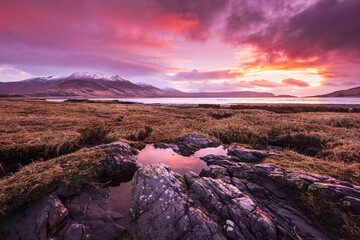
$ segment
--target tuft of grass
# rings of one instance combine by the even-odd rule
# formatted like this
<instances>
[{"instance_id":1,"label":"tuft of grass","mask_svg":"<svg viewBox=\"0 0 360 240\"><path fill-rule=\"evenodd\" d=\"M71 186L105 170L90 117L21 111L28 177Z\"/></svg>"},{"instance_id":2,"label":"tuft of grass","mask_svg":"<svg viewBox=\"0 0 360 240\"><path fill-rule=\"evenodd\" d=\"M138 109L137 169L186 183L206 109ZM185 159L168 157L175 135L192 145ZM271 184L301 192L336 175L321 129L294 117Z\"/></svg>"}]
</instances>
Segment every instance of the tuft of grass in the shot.
<instances>
[{"instance_id":1,"label":"tuft of grass","mask_svg":"<svg viewBox=\"0 0 360 240\"><path fill-rule=\"evenodd\" d=\"M69 131L45 131L43 132L37 132L30 134L24 134L18 133L8 134L6 139L1 140L0 154L0 158L5 169L11 170L17 167L20 162L21 165L25 165L35 160L44 160L55 157L72 152L80 148L82 140L82 137L80 133Z\"/></svg>"},{"instance_id":2,"label":"tuft of grass","mask_svg":"<svg viewBox=\"0 0 360 240\"><path fill-rule=\"evenodd\" d=\"M149 126L145 126L144 129L140 129L140 130L133 133L128 136L128 140L135 141L143 141L149 137L152 133L153 132L153 128Z\"/></svg>"},{"instance_id":3,"label":"tuft of grass","mask_svg":"<svg viewBox=\"0 0 360 240\"><path fill-rule=\"evenodd\" d=\"M268 136L263 132L261 128L258 129L249 127L232 125L227 125L229 126L225 126L210 128L206 129L207 134L214 137L220 141L225 144L238 143L244 144L248 144L255 147L263 147L267 145L268 141Z\"/></svg>"},{"instance_id":4,"label":"tuft of grass","mask_svg":"<svg viewBox=\"0 0 360 240\"><path fill-rule=\"evenodd\" d=\"M108 127L99 125L91 125L89 126L85 126L87 127L78 130L79 133L81 134L83 143L93 145L98 144L111 142L114 139L109 138L108 135L108 133L112 130Z\"/></svg>"},{"instance_id":5,"label":"tuft of grass","mask_svg":"<svg viewBox=\"0 0 360 240\"><path fill-rule=\"evenodd\" d=\"M0 179L0 219L4 220L6 216L11 216L11 214L29 206L42 197L55 190L62 185L66 185L77 188L85 187L93 184L97 182L103 171L103 167L100 160L106 157L106 153L102 150L98 150L85 148L73 153L49 160L45 162L38 162L27 165L13 175Z\"/></svg>"}]
</instances>

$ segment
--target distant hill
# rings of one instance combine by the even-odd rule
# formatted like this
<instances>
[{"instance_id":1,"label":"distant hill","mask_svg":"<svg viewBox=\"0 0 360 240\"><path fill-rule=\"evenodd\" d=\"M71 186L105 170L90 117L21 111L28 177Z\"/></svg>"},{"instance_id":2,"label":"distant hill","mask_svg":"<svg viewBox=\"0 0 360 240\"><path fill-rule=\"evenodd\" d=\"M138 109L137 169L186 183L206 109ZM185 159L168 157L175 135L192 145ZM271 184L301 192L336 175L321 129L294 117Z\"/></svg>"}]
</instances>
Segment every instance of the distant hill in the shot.
<instances>
[{"instance_id":1,"label":"distant hill","mask_svg":"<svg viewBox=\"0 0 360 240\"><path fill-rule=\"evenodd\" d=\"M351 88L351 89L336 91L328 94L313 96L316 97L360 97L360 86L359 87Z\"/></svg>"},{"instance_id":2,"label":"distant hill","mask_svg":"<svg viewBox=\"0 0 360 240\"><path fill-rule=\"evenodd\" d=\"M74 73L69 76L57 78L52 76L46 77L41 77L29 79L17 82L0 82L0 95L23 95L33 97L60 97L103 98L133 98L156 97L189 97L196 98L227 97L276 97L274 94L265 92L239 91L241 92L208 92L190 93L182 92L173 88L167 89L160 89L148 84L141 83L135 84L116 75L109 77L99 73Z\"/></svg>"},{"instance_id":3,"label":"distant hill","mask_svg":"<svg viewBox=\"0 0 360 240\"><path fill-rule=\"evenodd\" d=\"M166 91L150 86L145 86L137 85L116 75L109 77L107 77L101 74L85 73L74 73L67 77L56 78L52 77L43 77L30 79L18 82L4 82L0 83L0 94L18 94L36 97L156 97L166 95Z\"/></svg>"}]
</instances>

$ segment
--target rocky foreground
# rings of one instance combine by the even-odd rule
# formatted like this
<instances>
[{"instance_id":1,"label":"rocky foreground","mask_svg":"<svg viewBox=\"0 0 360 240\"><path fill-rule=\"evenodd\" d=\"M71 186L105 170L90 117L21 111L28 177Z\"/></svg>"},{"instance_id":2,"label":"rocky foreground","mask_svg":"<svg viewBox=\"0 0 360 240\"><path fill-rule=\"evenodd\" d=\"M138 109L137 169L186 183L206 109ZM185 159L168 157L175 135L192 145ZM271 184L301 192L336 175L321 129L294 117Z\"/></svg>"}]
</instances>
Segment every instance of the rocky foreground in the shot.
<instances>
[{"instance_id":1,"label":"rocky foreground","mask_svg":"<svg viewBox=\"0 0 360 240\"><path fill-rule=\"evenodd\" d=\"M104 182L135 173L131 188L132 200L129 210L131 223L124 222L124 213L108 209L108 201L109 191L104 184L88 189L77 189L61 188L15 218L6 227L1 239L131 239L332 239L316 228L314 223L300 210L292 197L294 193L310 192L327 201L341 204L349 211L355 214L360 214L360 187L328 177L314 174L284 170L269 164L256 164L272 152L246 149L238 146L229 146L229 156L208 155L202 159L209 165L199 173L189 172L182 176L174 172L164 164L158 164L143 166L138 162L129 145L122 143L114 143L107 145L102 145L97 148L116 148L112 155L102 161L105 168ZM190 155L200 148L220 145L215 142L198 135L185 136L178 144L160 144L159 147L170 147L180 154Z\"/></svg>"}]
</instances>

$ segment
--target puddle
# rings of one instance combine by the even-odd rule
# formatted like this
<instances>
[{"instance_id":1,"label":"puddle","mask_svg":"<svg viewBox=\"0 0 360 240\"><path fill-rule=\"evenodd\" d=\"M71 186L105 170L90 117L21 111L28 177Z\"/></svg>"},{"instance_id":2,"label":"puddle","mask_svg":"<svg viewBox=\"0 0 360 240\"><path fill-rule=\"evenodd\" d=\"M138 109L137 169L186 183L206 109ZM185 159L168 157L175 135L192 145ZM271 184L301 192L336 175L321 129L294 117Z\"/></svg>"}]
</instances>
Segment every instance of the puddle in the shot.
<instances>
[{"instance_id":1,"label":"puddle","mask_svg":"<svg viewBox=\"0 0 360 240\"><path fill-rule=\"evenodd\" d=\"M220 146L216 148L207 148L201 149L191 156L187 157L180 155L176 153L171 149L164 149L156 148L152 145L146 145L146 147L140 151L140 152L137 156L138 161L143 165L147 165L159 163L163 163L169 166L173 171L178 173L182 175L189 171L195 172L199 174L201 172L202 168L206 167L206 163L199 158L210 154L221 155L227 155L227 150ZM108 199L109 205L109 209L121 213L125 217L119 221L124 227L128 227L130 222L130 217L128 212L130 207L131 199L131 177L128 182L121 182L119 186L109 187L110 191L110 195Z\"/></svg>"}]
</instances>

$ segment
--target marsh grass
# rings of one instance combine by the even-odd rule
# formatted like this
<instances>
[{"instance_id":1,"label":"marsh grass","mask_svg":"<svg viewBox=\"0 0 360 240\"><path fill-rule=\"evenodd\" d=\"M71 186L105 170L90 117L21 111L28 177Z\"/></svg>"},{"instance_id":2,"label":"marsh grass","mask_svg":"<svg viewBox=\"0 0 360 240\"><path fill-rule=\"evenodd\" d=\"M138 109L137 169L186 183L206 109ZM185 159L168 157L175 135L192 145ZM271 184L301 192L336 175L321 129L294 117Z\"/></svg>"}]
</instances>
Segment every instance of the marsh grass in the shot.
<instances>
[{"instance_id":1,"label":"marsh grass","mask_svg":"<svg viewBox=\"0 0 360 240\"><path fill-rule=\"evenodd\" d=\"M69 153L86 146L120 140L141 143L173 142L185 135L197 133L214 139L226 144L245 144L255 148L264 148L270 145L279 146L305 154L307 148L315 147L320 150L315 157L331 162L344 162L348 164L359 162L360 130L360 113L347 113L348 109L324 106L282 105L241 105L234 107L242 109L214 109L212 105L204 105L205 108L178 108L126 105L113 102L108 103L92 101L86 102L70 102L58 103L35 100L0 100L0 150L1 162L6 170L9 164L16 166L20 162L23 166L33 160L48 159ZM316 114L303 111L318 111ZM282 113L274 113L275 109ZM331 113L321 111L332 111Z\"/></svg>"},{"instance_id":2,"label":"marsh grass","mask_svg":"<svg viewBox=\"0 0 360 240\"><path fill-rule=\"evenodd\" d=\"M19 171L14 174L1 179L0 180L0 222L4 220L8 216L29 206L47 194L52 192L60 186L65 185L77 188L89 186L97 182L103 170L102 164L100 162L106 155L105 151L85 148L76 152L60 157L43 162L38 162L30 164L24 167Z\"/></svg>"},{"instance_id":3,"label":"marsh grass","mask_svg":"<svg viewBox=\"0 0 360 240\"><path fill-rule=\"evenodd\" d=\"M347 113L348 108L339 108L319 106L253 105L232 106L233 109L221 110L217 106L205 105L201 108L183 109L178 108L124 105L116 102L106 102L78 101L58 103L35 100L0 100L0 176L7 174L9 175L0 179L0 215L2 219L30 205L63 184L81 188L97 182L102 170L99 160L104 158L106 152L82 147L113 141L124 141L138 148L144 147L144 143L173 142L188 134L200 134L226 144L236 144L261 150L272 144L283 147L288 151L267 157L262 163L271 163L286 169L316 173L330 176L360 185L360 113ZM304 205L321 224L321 212L327 207L336 211L337 206L320 202L312 196L298 197ZM343 211L336 215L342 219L339 223L350 233L343 236L359 236L358 224L354 223L359 217ZM303 154L308 147L317 147L321 151L314 157L304 156ZM5 171L19 163L25 167L17 167L18 171L11 174ZM324 230L330 233L325 222Z\"/></svg>"}]
</instances>

